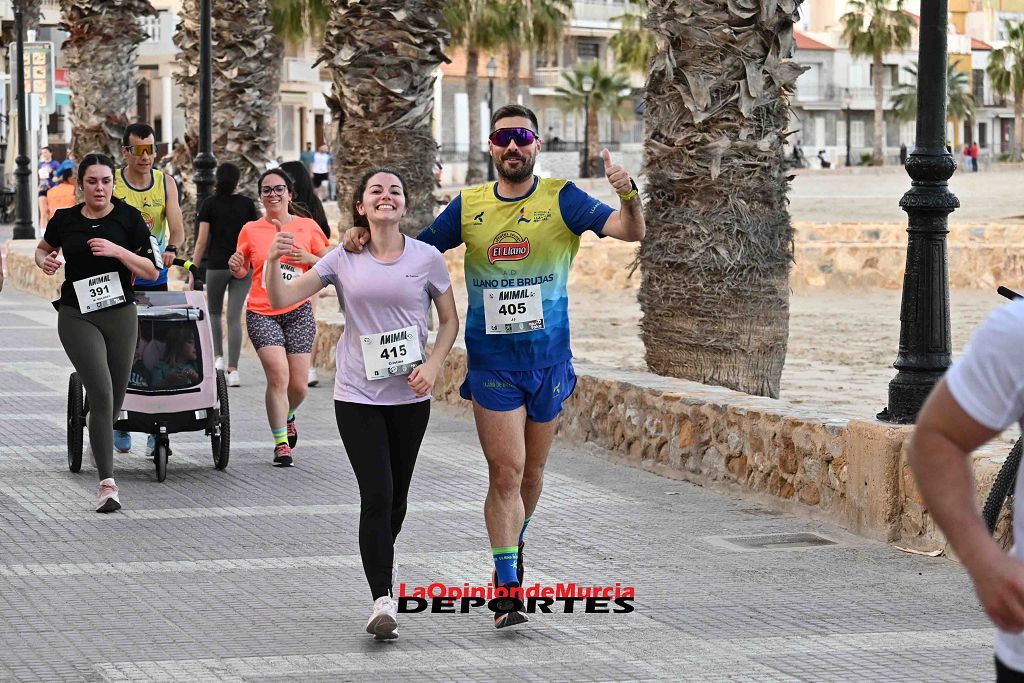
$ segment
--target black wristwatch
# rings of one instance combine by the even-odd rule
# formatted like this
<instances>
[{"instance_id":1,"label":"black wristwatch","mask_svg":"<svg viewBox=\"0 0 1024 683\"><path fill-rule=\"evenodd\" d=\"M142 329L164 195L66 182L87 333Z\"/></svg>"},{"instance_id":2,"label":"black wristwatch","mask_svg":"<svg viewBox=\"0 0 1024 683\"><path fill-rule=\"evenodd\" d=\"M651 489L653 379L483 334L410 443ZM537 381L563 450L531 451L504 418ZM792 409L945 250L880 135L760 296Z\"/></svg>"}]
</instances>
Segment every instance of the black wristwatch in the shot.
<instances>
[{"instance_id":1,"label":"black wristwatch","mask_svg":"<svg viewBox=\"0 0 1024 683\"><path fill-rule=\"evenodd\" d=\"M177 254L178 248L177 246L170 244L165 247L164 251L167 252L174 254Z\"/></svg>"}]
</instances>

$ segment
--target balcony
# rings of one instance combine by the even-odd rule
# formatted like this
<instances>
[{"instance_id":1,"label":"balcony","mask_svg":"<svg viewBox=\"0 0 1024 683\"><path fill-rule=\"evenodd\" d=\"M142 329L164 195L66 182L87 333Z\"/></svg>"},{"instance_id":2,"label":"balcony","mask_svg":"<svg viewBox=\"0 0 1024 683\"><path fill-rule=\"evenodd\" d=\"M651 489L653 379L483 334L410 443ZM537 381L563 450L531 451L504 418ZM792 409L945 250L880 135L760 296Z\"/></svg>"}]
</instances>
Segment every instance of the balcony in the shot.
<instances>
[{"instance_id":1,"label":"balcony","mask_svg":"<svg viewBox=\"0 0 1024 683\"><path fill-rule=\"evenodd\" d=\"M319 68L312 67L314 60L310 58L296 58L288 57L283 60L282 71L282 80L287 82L296 83L310 83L317 84L321 81Z\"/></svg>"},{"instance_id":2,"label":"balcony","mask_svg":"<svg viewBox=\"0 0 1024 683\"><path fill-rule=\"evenodd\" d=\"M536 87L552 87L563 84L563 80L561 77L562 70L557 67L539 67L535 69L532 85Z\"/></svg>"},{"instance_id":3,"label":"balcony","mask_svg":"<svg viewBox=\"0 0 1024 683\"><path fill-rule=\"evenodd\" d=\"M848 93L850 97L850 108L856 110L870 110L874 108L874 88L870 86L845 88L838 84L818 84L801 86L798 81L797 87L794 97L795 102L803 104L819 103L843 107L843 98ZM894 90L894 86L883 86L883 100L888 109Z\"/></svg>"},{"instance_id":4,"label":"balcony","mask_svg":"<svg viewBox=\"0 0 1024 683\"><path fill-rule=\"evenodd\" d=\"M610 24L612 20L628 12L633 6L621 0L575 0L572 18L574 22L579 22L591 26L598 24Z\"/></svg>"}]
</instances>

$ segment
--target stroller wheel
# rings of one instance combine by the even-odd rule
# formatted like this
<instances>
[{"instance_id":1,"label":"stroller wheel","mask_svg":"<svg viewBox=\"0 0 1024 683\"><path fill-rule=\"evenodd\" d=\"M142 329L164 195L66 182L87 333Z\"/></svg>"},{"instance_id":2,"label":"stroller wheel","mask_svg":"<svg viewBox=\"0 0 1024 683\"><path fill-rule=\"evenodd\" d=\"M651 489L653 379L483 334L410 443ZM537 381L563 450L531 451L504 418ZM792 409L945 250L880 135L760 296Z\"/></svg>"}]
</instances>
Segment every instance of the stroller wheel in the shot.
<instances>
[{"instance_id":1,"label":"stroller wheel","mask_svg":"<svg viewBox=\"0 0 1024 683\"><path fill-rule=\"evenodd\" d=\"M217 427L211 435L211 444L214 463L216 469L223 470L227 467L230 454L230 420L228 391L225 373L217 370L217 393L220 406Z\"/></svg>"},{"instance_id":2,"label":"stroller wheel","mask_svg":"<svg viewBox=\"0 0 1024 683\"><path fill-rule=\"evenodd\" d=\"M82 382L77 372L71 374L69 381L67 418L67 454L69 470L73 473L79 472L82 464L85 420L85 400Z\"/></svg>"},{"instance_id":3,"label":"stroller wheel","mask_svg":"<svg viewBox=\"0 0 1024 683\"><path fill-rule=\"evenodd\" d=\"M167 472L167 466L169 451L168 442L158 439L155 447L153 456L156 470L157 480L159 482L165 481Z\"/></svg>"}]
</instances>

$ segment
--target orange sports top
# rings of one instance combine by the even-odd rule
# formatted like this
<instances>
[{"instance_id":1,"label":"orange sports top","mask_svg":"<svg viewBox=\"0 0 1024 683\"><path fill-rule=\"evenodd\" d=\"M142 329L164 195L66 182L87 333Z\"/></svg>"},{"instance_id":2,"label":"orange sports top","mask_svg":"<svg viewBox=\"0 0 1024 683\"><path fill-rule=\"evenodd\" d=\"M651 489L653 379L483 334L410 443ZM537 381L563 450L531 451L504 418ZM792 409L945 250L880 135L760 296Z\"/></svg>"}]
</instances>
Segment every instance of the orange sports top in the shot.
<instances>
[{"instance_id":1,"label":"orange sports top","mask_svg":"<svg viewBox=\"0 0 1024 683\"><path fill-rule=\"evenodd\" d=\"M253 266L253 282L248 295L247 310L264 315L279 315L295 309L302 305L305 301L280 309L273 309L270 305L264 279L264 267L270 247L276 234L276 228L266 217L246 223L241 229L236 247L247 263ZM290 222L282 226L282 231L293 234L295 246L301 247L316 255L328 246L327 239L317 223L309 218L295 216ZM300 264L291 266L301 275L309 268ZM286 265L282 258L282 266Z\"/></svg>"}]
</instances>

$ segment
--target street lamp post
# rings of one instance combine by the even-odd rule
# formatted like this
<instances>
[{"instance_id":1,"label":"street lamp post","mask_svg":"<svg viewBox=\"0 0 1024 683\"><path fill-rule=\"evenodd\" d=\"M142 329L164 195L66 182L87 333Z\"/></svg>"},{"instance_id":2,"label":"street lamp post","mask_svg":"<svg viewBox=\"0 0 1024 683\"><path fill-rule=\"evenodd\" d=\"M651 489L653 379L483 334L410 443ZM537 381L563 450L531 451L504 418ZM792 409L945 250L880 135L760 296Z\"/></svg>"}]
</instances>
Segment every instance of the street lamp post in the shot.
<instances>
[{"instance_id":1,"label":"street lamp post","mask_svg":"<svg viewBox=\"0 0 1024 683\"><path fill-rule=\"evenodd\" d=\"M200 55L199 78L199 130L198 151L193 161L195 169L196 201L197 216L193 220L193 229L197 231L198 212L207 198L211 196L215 180L214 171L218 162L212 152L212 0L200 0L200 33L199 37Z\"/></svg>"},{"instance_id":2,"label":"street lamp post","mask_svg":"<svg viewBox=\"0 0 1024 683\"><path fill-rule=\"evenodd\" d=\"M582 89L584 93L584 144L582 158L582 165L580 177L585 178L590 177L589 140L590 131L589 126L589 97L594 85L594 81L592 77L588 75L583 77L581 84Z\"/></svg>"},{"instance_id":3,"label":"street lamp post","mask_svg":"<svg viewBox=\"0 0 1024 683\"><path fill-rule=\"evenodd\" d=\"M14 239L35 239L35 231L32 219L32 203L34 194L31 190L30 178L32 174L29 168L26 102L26 94L24 84L24 9L22 0L16 0L14 4L16 39L16 69L13 78L17 79L18 135L18 153L16 159L16 169L14 173L16 180L16 208L15 221L12 235Z\"/></svg>"},{"instance_id":4,"label":"street lamp post","mask_svg":"<svg viewBox=\"0 0 1024 683\"><path fill-rule=\"evenodd\" d=\"M493 116L494 108L494 81L497 71L497 64L493 56L488 61L486 65L486 72L489 80L488 89L488 102L489 114ZM495 161L488 155L487 164L488 162L487 173L488 182L493 182L495 179Z\"/></svg>"},{"instance_id":5,"label":"street lamp post","mask_svg":"<svg viewBox=\"0 0 1024 683\"><path fill-rule=\"evenodd\" d=\"M959 206L959 201L947 188L957 163L945 146L946 115L947 15L948 0L921 3L916 141L905 166L913 185L901 199L900 206L908 215L908 244L900 319L901 323L898 355L894 365L898 372L888 386L888 407L877 416L882 420L905 424L913 422L930 391L951 364L951 345L947 251L948 215Z\"/></svg>"},{"instance_id":6,"label":"street lamp post","mask_svg":"<svg viewBox=\"0 0 1024 683\"><path fill-rule=\"evenodd\" d=\"M846 167L852 166L851 157L851 112L852 98L849 88L844 89L843 101L845 112L846 144Z\"/></svg>"}]
</instances>

